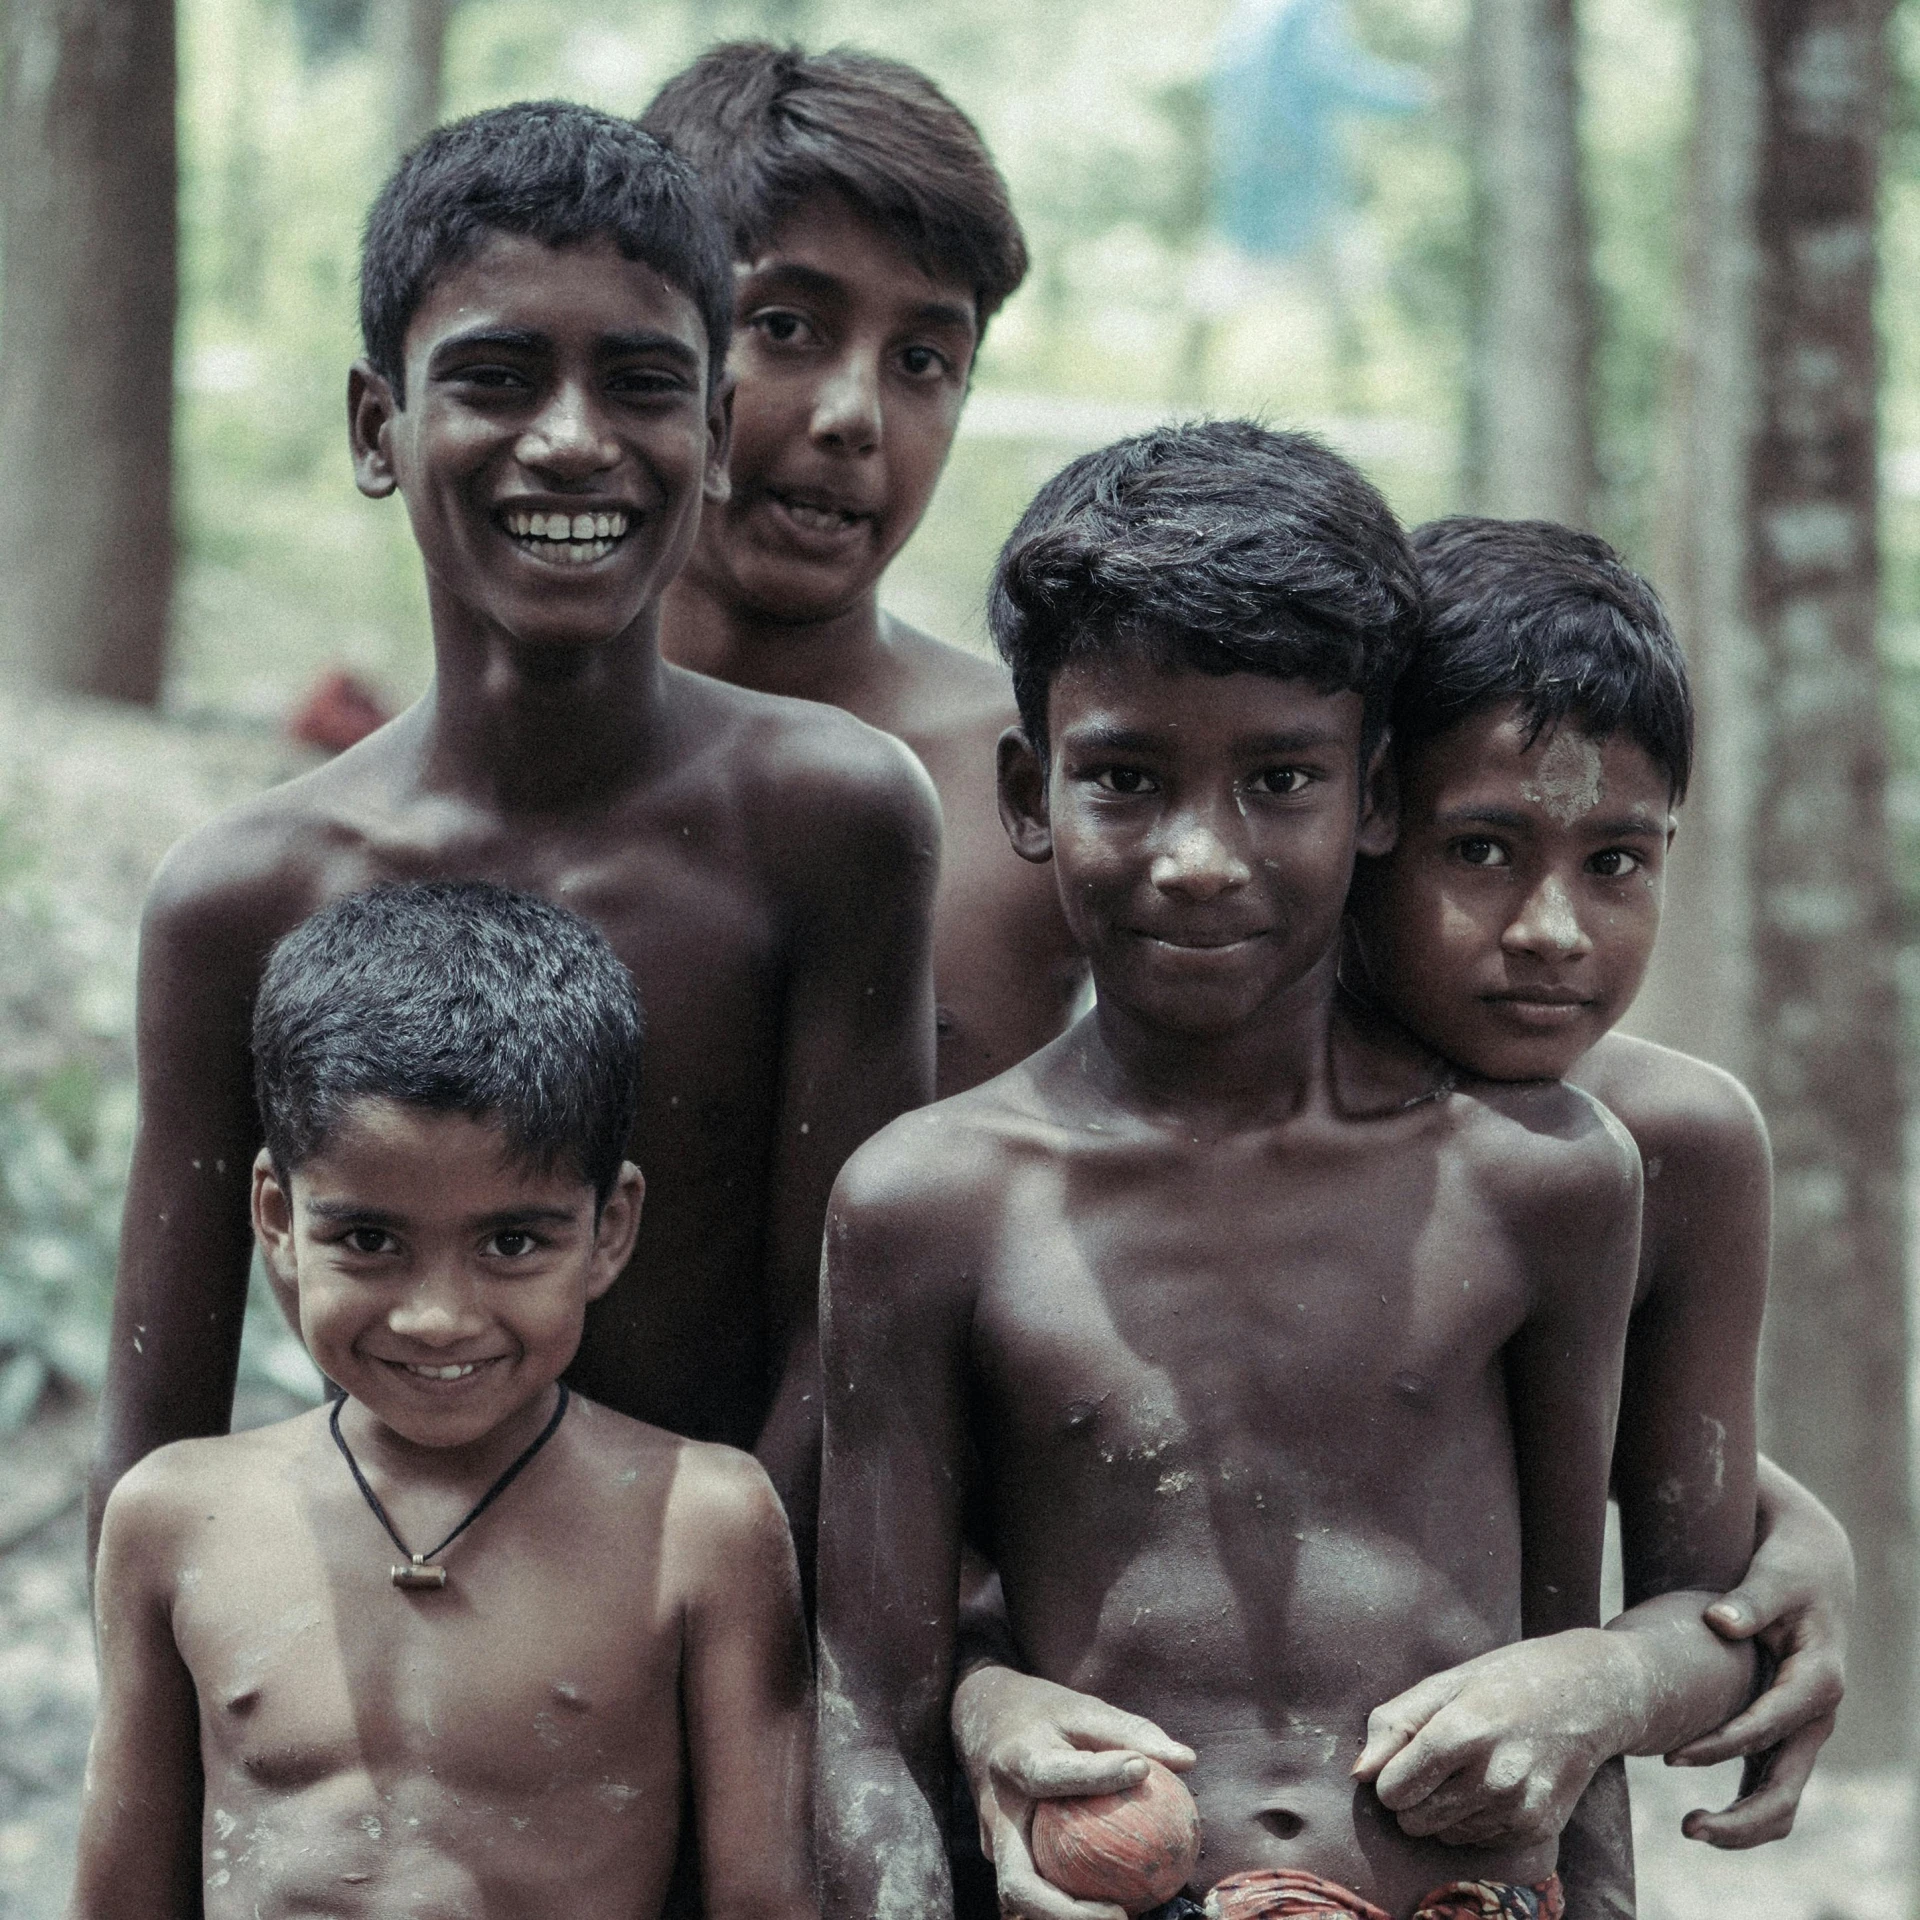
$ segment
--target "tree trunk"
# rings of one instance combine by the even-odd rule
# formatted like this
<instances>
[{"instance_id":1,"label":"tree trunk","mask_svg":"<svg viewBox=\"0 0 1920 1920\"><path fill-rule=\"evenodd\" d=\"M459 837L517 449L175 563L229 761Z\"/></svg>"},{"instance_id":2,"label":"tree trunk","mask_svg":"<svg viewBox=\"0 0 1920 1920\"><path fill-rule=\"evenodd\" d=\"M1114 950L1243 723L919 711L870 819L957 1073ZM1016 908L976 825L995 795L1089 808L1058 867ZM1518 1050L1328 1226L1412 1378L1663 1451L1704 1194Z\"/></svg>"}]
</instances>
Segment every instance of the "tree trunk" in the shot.
<instances>
[{"instance_id":1,"label":"tree trunk","mask_svg":"<svg viewBox=\"0 0 1920 1920\"><path fill-rule=\"evenodd\" d=\"M1588 525L1595 481L1591 405L1594 296L1580 175L1573 0L1474 0L1469 40L1475 187L1475 315L1469 407L1467 492L1477 510L1495 515L1546 517L1578 526Z\"/></svg>"},{"instance_id":2,"label":"tree trunk","mask_svg":"<svg viewBox=\"0 0 1920 1920\"><path fill-rule=\"evenodd\" d=\"M1653 573L1688 656L1696 696L1697 736L1693 779L1670 864L1665 917L1651 977L1633 1016L1634 1029L1751 1078L1753 993L1748 841L1756 773L1754 733L1758 686L1757 643L1748 609L1747 477L1757 415L1754 296L1758 265L1753 216L1760 134L1760 85L1748 0L1700 0L1696 16L1698 74L1683 231L1682 292L1666 403L1654 518Z\"/></svg>"},{"instance_id":3,"label":"tree trunk","mask_svg":"<svg viewBox=\"0 0 1920 1920\"><path fill-rule=\"evenodd\" d=\"M176 271L175 33L172 0L11 0L7 7L0 190L7 281L0 316L0 433L13 479L0 493L0 649L19 676L64 688L148 704L157 699L163 674L172 567L171 438Z\"/></svg>"},{"instance_id":4,"label":"tree trunk","mask_svg":"<svg viewBox=\"0 0 1920 1920\"><path fill-rule=\"evenodd\" d=\"M442 112L444 55L449 24L457 0L383 0L379 17L382 50L391 88L392 139L396 154L404 154L438 124Z\"/></svg>"},{"instance_id":5,"label":"tree trunk","mask_svg":"<svg viewBox=\"0 0 1920 1920\"><path fill-rule=\"evenodd\" d=\"M1754 1084L1773 1131L1778 1200L1774 1286L1765 1356L1767 1431L1780 1459L1834 1506L1852 1535L1862 1578L1848 1695L1835 1748L1842 1762L1877 1765L1904 1757L1909 1744L1915 1543L1910 1504L1904 1178L1905 1110L1877 658L1875 227L1888 0L1752 0L1762 83L1762 125L1755 211L1760 267L1757 341L1760 411L1750 473L1748 580L1763 669L1751 855L1755 979Z\"/></svg>"}]
</instances>

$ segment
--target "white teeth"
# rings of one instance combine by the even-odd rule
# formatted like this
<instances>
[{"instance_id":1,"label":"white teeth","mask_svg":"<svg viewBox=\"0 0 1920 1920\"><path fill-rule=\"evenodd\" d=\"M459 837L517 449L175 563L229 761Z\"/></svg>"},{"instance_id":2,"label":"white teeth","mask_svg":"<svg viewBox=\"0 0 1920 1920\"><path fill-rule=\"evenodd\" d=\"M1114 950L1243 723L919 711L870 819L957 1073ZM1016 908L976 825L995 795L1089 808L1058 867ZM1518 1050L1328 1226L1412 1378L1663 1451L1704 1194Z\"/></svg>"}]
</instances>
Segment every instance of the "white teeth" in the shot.
<instances>
[{"instance_id":1,"label":"white teeth","mask_svg":"<svg viewBox=\"0 0 1920 1920\"><path fill-rule=\"evenodd\" d=\"M572 559L598 558L629 531L629 516L623 511L572 515L541 512L510 512L504 517L508 532L517 538L538 540L565 549L565 557ZM601 550L589 553L586 549L597 546Z\"/></svg>"},{"instance_id":2,"label":"white teeth","mask_svg":"<svg viewBox=\"0 0 1920 1920\"><path fill-rule=\"evenodd\" d=\"M465 1363L437 1367L413 1365L408 1369L424 1378L442 1380L449 1380L466 1377L475 1371L478 1363Z\"/></svg>"}]
</instances>

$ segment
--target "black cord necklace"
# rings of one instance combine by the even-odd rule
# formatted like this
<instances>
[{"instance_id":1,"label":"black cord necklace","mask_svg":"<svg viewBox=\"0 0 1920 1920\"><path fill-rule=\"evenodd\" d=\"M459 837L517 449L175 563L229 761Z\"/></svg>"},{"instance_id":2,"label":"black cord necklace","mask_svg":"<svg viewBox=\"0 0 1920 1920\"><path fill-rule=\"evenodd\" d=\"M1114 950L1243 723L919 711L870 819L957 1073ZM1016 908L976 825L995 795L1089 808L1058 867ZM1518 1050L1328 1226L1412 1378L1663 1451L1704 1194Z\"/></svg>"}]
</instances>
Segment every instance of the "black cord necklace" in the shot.
<instances>
[{"instance_id":1,"label":"black cord necklace","mask_svg":"<svg viewBox=\"0 0 1920 1920\"><path fill-rule=\"evenodd\" d=\"M404 1590L439 1590L447 1585L447 1569L432 1563L492 1504L546 1444L560 1425L571 1399L565 1382L557 1382L557 1403L545 1427L493 1483L479 1501L439 1544L425 1553L414 1553L405 1543L360 1468L340 1428L340 1414L344 1399L335 1400L330 1415L330 1430L361 1494L407 1562L390 1568L391 1584Z\"/></svg>"}]
</instances>

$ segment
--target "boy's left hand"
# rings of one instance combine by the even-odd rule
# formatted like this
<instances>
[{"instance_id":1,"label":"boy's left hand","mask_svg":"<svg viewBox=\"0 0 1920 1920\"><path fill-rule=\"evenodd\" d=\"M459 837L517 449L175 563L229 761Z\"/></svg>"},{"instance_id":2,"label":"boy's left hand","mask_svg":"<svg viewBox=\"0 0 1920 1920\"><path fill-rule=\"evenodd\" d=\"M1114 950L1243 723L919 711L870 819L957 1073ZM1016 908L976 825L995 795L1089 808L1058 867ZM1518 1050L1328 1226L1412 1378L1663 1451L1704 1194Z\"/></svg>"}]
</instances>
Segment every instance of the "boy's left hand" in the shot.
<instances>
[{"instance_id":1,"label":"boy's left hand","mask_svg":"<svg viewBox=\"0 0 1920 1920\"><path fill-rule=\"evenodd\" d=\"M1619 1729L1635 1715L1637 1678L1631 1654L1616 1637L1597 1629L1577 1629L1497 1648L1420 1682L1374 1710L1353 1776L1371 1782L1406 1834L1458 1845L1531 1845L1555 1837L1565 1825L1598 1768L1620 1748Z\"/></svg>"}]
</instances>

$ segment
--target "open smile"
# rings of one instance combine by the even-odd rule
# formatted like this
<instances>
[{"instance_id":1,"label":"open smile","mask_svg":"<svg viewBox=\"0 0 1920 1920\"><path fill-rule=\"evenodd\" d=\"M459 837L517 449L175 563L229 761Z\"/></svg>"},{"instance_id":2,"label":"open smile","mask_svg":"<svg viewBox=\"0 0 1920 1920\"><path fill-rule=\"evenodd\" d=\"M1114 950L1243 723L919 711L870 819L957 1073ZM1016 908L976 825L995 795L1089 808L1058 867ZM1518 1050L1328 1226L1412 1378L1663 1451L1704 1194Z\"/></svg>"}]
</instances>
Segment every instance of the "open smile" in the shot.
<instances>
[{"instance_id":1,"label":"open smile","mask_svg":"<svg viewBox=\"0 0 1920 1920\"><path fill-rule=\"evenodd\" d=\"M787 491L768 488L763 496L790 530L807 537L809 544L828 543L838 545L854 532L870 525L875 517L866 510L839 502L829 496L805 491Z\"/></svg>"},{"instance_id":2,"label":"open smile","mask_svg":"<svg viewBox=\"0 0 1920 1920\"><path fill-rule=\"evenodd\" d=\"M630 531L631 517L625 509L574 512L510 510L501 516L503 526L522 551L544 563L563 565L591 564L610 555Z\"/></svg>"},{"instance_id":3,"label":"open smile","mask_svg":"<svg viewBox=\"0 0 1920 1920\"><path fill-rule=\"evenodd\" d=\"M462 1362L444 1363L421 1363L381 1357L381 1364L411 1380L433 1387L453 1384L471 1379L484 1370L502 1363L507 1356L497 1355Z\"/></svg>"}]
</instances>

